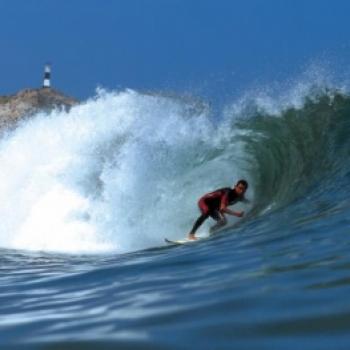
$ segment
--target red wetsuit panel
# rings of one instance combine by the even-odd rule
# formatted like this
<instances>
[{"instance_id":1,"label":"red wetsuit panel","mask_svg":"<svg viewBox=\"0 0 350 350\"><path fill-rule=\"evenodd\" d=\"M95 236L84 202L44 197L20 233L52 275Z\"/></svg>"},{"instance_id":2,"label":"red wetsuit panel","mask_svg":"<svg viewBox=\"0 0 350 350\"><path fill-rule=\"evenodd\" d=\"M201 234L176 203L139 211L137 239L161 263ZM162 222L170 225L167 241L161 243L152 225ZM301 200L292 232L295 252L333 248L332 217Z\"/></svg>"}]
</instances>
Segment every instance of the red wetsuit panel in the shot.
<instances>
[{"instance_id":1,"label":"red wetsuit panel","mask_svg":"<svg viewBox=\"0 0 350 350\"><path fill-rule=\"evenodd\" d=\"M214 211L219 211L223 203L226 207L229 203L229 192L233 190L229 188L222 188L215 191L206 194L199 199L198 204L200 209L203 214L207 214Z\"/></svg>"}]
</instances>

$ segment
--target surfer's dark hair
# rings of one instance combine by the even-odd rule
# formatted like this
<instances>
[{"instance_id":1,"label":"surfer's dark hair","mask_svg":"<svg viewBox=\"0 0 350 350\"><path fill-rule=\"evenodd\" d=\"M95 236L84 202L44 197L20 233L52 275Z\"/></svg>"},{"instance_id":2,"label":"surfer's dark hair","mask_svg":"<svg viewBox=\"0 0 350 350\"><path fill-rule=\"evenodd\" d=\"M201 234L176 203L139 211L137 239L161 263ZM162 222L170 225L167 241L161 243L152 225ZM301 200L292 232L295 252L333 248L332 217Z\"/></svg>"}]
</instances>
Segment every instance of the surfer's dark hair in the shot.
<instances>
[{"instance_id":1,"label":"surfer's dark hair","mask_svg":"<svg viewBox=\"0 0 350 350\"><path fill-rule=\"evenodd\" d=\"M238 181L236 185L236 186L240 184L244 186L246 190L247 188L248 190L248 182L246 180L242 179Z\"/></svg>"}]
</instances>

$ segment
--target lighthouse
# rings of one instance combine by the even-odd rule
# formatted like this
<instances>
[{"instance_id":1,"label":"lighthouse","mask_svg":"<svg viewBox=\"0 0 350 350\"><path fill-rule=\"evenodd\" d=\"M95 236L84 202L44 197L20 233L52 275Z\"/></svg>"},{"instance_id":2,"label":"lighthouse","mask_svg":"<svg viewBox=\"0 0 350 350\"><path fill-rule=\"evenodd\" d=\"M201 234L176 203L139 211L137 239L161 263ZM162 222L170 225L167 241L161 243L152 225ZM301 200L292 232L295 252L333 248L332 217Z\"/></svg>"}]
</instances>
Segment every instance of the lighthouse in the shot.
<instances>
[{"instance_id":1,"label":"lighthouse","mask_svg":"<svg viewBox=\"0 0 350 350\"><path fill-rule=\"evenodd\" d=\"M44 73L43 88L50 88L51 86L51 66L50 64L46 64L44 69Z\"/></svg>"}]
</instances>

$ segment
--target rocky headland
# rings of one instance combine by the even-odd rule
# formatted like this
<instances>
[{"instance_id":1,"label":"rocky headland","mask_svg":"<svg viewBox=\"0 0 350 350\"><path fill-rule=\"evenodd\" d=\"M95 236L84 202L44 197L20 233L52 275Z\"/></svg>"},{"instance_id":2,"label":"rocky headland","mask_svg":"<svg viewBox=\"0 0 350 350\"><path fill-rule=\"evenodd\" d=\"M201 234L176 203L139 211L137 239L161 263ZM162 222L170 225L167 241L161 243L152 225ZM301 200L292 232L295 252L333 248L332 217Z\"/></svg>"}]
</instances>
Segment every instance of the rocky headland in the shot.
<instances>
[{"instance_id":1,"label":"rocky headland","mask_svg":"<svg viewBox=\"0 0 350 350\"><path fill-rule=\"evenodd\" d=\"M49 111L55 108L62 108L68 110L73 106L79 103L79 101L56 90L51 88L40 88L38 89L25 89L13 95L4 96L0 96L0 129L15 127L19 121L32 115L40 111Z\"/></svg>"}]
</instances>

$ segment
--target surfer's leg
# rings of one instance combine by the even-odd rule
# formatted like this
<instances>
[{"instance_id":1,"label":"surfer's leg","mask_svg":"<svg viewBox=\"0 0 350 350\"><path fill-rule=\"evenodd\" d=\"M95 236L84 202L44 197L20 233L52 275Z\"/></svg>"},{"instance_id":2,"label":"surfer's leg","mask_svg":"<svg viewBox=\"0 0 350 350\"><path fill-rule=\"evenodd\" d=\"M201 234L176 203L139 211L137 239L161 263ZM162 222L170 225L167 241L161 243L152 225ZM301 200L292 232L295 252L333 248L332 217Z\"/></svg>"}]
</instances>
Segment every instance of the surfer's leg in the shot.
<instances>
[{"instance_id":1,"label":"surfer's leg","mask_svg":"<svg viewBox=\"0 0 350 350\"><path fill-rule=\"evenodd\" d=\"M207 204L206 203L204 198L202 197L198 202L198 206L202 214L196 221L194 224L192 229L188 235L188 238L191 239L196 239L195 234L196 231L209 216L209 209Z\"/></svg>"},{"instance_id":2,"label":"surfer's leg","mask_svg":"<svg viewBox=\"0 0 350 350\"><path fill-rule=\"evenodd\" d=\"M217 221L217 223L213 226L210 229L210 234L215 232L218 229L226 225L227 224L227 220L225 216L218 211L213 211L215 212L211 212L210 215L213 219Z\"/></svg>"},{"instance_id":3,"label":"surfer's leg","mask_svg":"<svg viewBox=\"0 0 350 350\"><path fill-rule=\"evenodd\" d=\"M197 230L202 224L209 216L210 215L206 214L203 213L196 221L193 226L193 227L188 236L190 240L191 239L196 239L195 237L195 233Z\"/></svg>"}]
</instances>

